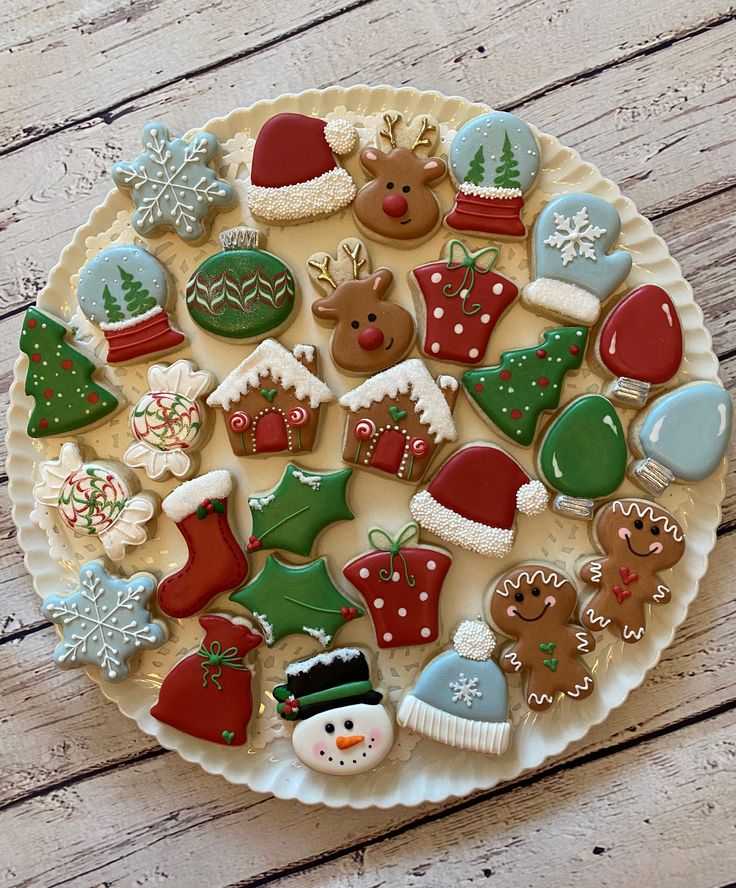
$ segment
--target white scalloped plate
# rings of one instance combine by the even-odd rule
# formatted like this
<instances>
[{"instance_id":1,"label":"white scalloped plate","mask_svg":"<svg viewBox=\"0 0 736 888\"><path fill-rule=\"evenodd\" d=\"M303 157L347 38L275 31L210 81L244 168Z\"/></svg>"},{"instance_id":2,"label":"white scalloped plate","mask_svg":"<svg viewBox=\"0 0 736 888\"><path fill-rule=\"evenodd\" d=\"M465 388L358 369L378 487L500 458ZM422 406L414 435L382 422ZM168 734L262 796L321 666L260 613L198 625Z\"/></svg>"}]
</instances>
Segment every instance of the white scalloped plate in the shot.
<instances>
[{"instance_id":1,"label":"white scalloped plate","mask_svg":"<svg viewBox=\"0 0 736 888\"><path fill-rule=\"evenodd\" d=\"M100 684L104 693L144 731L189 761L232 782L301 802L354 807L411 805L463 795L509 779L559 753L602 720L638 686L672 640L698 590L719 521L726 463L708 480L689 487L673 485L661 499L687 529L687 553L667 581L674 593L671 605L652 610L643 642L627 646L604 632L588 662L596 675L597 691L583 703L564 699L543 715L529 713L523 704L517 675L508 680L514 733L509 751L501 758L459 751L403 731L390 757L375 771L351 778L323 776L300 765L292 751L287 728L275 717L269 691L290 659L316 652L316 643L299 636L259 653L261 711L251 744L237 749L195 740L155 721L148 713L164 675L200 634L196 619L172 622L172 638L162 649L144 654L133 677L121 684ZM626 287L652 282L665 287L678 309L685 334L686 355L677 382L717 378L718 364L691 289L663 242L617 186L552 137L540 133L543 169L524 216L529 224L552 194L570 190L589 191L613 203L622 218L621 245L631 252L635 262ZM203 126L224 144L221 174L232 180L246 178L253 137L267 118L281 111L353 118L365 141L371 132L364 119L390 107L411 114L431 112L441 121L444 143L463 122L489 109L434 92L357 86L306 92L234 111ZM65 538L46 514L31 517L33 484L40 460L57 455L60 440L32 441L24 434L30 401L23 393L24 359L16 364L8 418L8 471L16 525L38 595L72 589L80 561L100 554L93 544ZM513 556L501 562L457 550L441 604L442 642L447 644L452 627L461 619L481 613L485 587L500 570L521 559L544 557L570 570L578 556L591 551L586 525L551 514L521 519ZM356 231L350 210L327 219L296 227L269 229L266 247L284 258L299 277L303 304L296 321L281 337L283 343L312 342L320 346L324 379L340 394L357 383L328 364L328 331L315 325L306 304L313 296L304 263L313 250L329 248ZM396 532L408 518L409 486L357 471L350 496L358 517L328 530L318 542L319 553L328 555L336 580L345 561L367 548L367 528L376 522ZM130 198L114 189L64 250L38 303L67 319L73 314L76 276L89 257L115 240L130 240ZM204 451L201 471L226 465L238 479L231 512L241 539L249 534L246 494L270 487L280 476L285 460L249 461L232 456L220 416L214 434ZM217 217L209 243L195 249L170 236L144 244L166 263L181 294L191 271L207 255L218 250L217 234L224 228L250 220L243 206ZM178 311L178 323L193 344L176 357L191 357L221 378L251 349L215 342L192 325L185 311ZM124 559L123 568L167 571L183 561L185 546L168 519L159 520L156 537ZM395 272L394 298L412 306L404 275L411 266L437 258L448 232L443 231L413 252L368 243L374 265L385 264ZM378 659L380 682L394 702L438 646L381 653ZM501 322L491 340L486 363L494 363L503 349L531 342L547 324L516 304ZM342 412L335 404L327 409L317 451L300 462L326 470L340 466ZM79 437L103 456L120 456L126 447L127 410L104 427ZM498 440L461 396L455 413L462 443L477 439ZM502 245L498 269L521 285L529 279L525 244ZM342 628L336 643L374 646L368 616ZM145 364L113 371L131 401L145 389ZM600 377L585 369L567 382L563 400L601 387ZM437 191L445 210L451 205L454 188L446 180ZM501 442L533 473L532 454ZM143 486L164 495L175 485L153 483L142 477ZM355 155L346 164L359 183L363 179ZM212 610L235 610L224 595ZM261 567L261 552L251 562L251 577ZM89 677L101 683L95 669L88 668ZM128 146L127 157L138 153L136 144ZM635 491L625 482L621 496ZM620 411L626 425L633 414Z\"/></svg>"}]
</instances>

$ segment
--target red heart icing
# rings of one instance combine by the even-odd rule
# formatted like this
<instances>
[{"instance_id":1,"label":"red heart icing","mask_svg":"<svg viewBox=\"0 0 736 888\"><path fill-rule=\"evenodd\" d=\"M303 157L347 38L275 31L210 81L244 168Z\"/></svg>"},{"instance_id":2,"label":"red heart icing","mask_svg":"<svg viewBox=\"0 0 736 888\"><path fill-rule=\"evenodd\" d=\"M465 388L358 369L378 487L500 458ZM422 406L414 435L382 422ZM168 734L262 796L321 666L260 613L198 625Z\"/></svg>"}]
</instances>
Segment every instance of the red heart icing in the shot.
<instances>
[{"instance_id":1,"label":"red heart icing","mask_svg":"<svg viewBox=\"0 0 736 888\"><path fill-rule=\"evenodd\" d=\"M626 585L633 583L639 579L639 574L633 571L630 571L628 567L624 565L619 568L619 572L622 580Z\"/></svg>"},{"instance_id":2,"label":"red heart icing","mask_svg":"<svg viewBox=\"0 0 736 888\"><path fill-rule=\"evenodd\" d=\"M618 585L614 585L612 590L616 598L618 603L621 604L626 598L630 597L632 593L629 589L623 589Z\"/></svg>"}]
</instances>

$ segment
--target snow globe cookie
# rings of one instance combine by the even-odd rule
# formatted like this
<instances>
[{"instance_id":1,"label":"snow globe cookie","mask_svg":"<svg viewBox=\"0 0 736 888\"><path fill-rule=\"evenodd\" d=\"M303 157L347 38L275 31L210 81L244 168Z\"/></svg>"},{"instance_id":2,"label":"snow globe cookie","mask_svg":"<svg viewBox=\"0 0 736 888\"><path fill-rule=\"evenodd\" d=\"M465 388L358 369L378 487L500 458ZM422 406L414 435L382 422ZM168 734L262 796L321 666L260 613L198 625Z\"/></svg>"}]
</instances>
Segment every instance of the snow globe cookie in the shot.
<instances>
[{"instance_id":1,"label":"snow globe cookie","mask_svg":"<svg viewBox=\"0 0 736 888\"><path fill-rule=\"evenodd\" d=\"M382 704L383 694L374 688L370 676L370 668L366 654L358 648L340 648L289 665L286 669L286 683L275 687L273 693L277 703L277 711L282 718L295 723L292 739L294 751L301 762L316 771L329 775L350 776L374 769L383 761L391 749L394 741L394 724L386 706Z\"/></svg>"},{"instance_id":2,"label":"snow globe cookie","mask_svg":"<svg viewBox=\"0 0 736 888\"><path fill-rule=\"evenodd\" d=\"M295 315L297 287L293 273L278 256L259 248L260 232L255 228L238 227L223 231L220 236L222 251L205 259L192 274L186 289L186 303L191 319L204 331L229 341L244 343L259 341L267 335L276 336L290 324Z\"/></svg>"}]
</instances>

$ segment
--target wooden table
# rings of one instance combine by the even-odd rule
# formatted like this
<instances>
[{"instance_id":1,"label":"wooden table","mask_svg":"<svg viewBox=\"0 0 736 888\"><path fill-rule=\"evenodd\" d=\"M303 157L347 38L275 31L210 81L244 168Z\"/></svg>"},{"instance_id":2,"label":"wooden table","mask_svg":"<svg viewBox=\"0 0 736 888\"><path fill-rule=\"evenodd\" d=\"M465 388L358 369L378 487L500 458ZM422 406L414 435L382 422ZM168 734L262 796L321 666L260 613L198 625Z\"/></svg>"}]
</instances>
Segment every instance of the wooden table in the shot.
<instances>
[{"instance_id":1,"label":"wooden table","mask_svg":"<svg viewBox=\"0 0 736 888\"><path fill-rule=\"evenodd\" d=\"M80 15L78 0L7 0L0 5L3 39L0 109L1 219L0 348L3 390L9 386L23 312L33 303L61 249L110 187L109 164L130 155L145 121L162 117L176 133L256 100L312 86L385 82L437 89L513 110L599 165L651 219L683 267L706 317L727 386L736 380L736 302L734 288L736 229L736 6L723 0L616 0L540 0L534 3L473 0L261 0L178 0L87 0ZM736 880L736 594L736 487L732 473L712 565L686 623L643 687L586 738L540 771L489 792L436 807L360 812L303 807L230 786L158 747L117 711L82 674L59 672L50 662L55 630L42 619L9 516L6 475L2 475L0 529L0 885L282 885L286 886L589 885L716 886Z\"/></svg>"}]
</instances>

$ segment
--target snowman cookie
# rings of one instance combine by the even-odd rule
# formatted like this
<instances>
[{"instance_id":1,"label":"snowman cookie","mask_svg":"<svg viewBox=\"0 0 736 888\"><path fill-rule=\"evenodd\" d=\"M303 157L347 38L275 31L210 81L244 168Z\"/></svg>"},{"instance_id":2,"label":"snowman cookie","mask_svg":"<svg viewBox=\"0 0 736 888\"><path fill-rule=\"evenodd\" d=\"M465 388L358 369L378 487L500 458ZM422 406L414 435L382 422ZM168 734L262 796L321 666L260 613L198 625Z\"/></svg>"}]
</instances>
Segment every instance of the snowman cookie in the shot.
<instances>
[{"instance_id":1,"label":"snowman cookie","mask_svg":"<svg viewBox=\"0 0 736 888\"><path fill-rule=\"evenodd\" d=\"M297 722L292 737L294 751L301 762L316 771L332 775L353 775L373 769L386 757L394 742L394 725L387 709L381 702L383 695L372 687L368 660L364 652L356 648L341 648L287 665L285 684L276 687L273 692L279 714L284 720Z\"/></svg>"}]
</instances>

